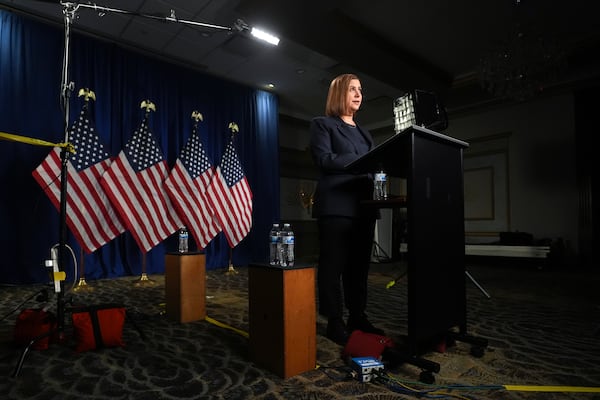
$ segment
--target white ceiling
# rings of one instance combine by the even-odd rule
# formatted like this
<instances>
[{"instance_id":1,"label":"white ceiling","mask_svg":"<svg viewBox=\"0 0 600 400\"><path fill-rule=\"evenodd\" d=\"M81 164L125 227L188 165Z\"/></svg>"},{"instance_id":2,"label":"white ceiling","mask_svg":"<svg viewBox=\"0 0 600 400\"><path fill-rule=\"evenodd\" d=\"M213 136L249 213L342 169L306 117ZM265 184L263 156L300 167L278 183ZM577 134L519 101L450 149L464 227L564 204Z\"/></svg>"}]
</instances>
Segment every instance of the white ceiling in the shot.
<instances>
[{"instance_id":1,"label":"white ceiling","mask_svg":"<svg viewBox=\"0 0 600 400\"><path fill-rule=\"evenodd\" d=\"M527 25L560 45L569 61L569 71L546 87L546 92L579 83L597 82L600 72L600 20L595 2L587 0L571 0L567 2L552 2L545 0L430 0L412 1L390 0L309 0L295 1L273 0L100 0L96 2L68 2L71 6L79 4L72 27L74 31L89 33L101 38L199 69L204 72L258 88L272 82L280 99L280 114L305 120L322 113L329 81L340 72L354 72L360 76L366 97L358 120L371 129L392 124L392 101L412 88L436 91L451 113L496 101L481 90L477 78L480 56L512 32L518 14ZM63 10L67 2L36 0L0 0L1 6L64 25ZM244 34L231 29L239 17L252 26L264 27L281 37L280 45L275 47L255 41ZM211 29L201 24L218 25ZM92 9L93 3L101 9Z\"/></svg>"}]
</instances>

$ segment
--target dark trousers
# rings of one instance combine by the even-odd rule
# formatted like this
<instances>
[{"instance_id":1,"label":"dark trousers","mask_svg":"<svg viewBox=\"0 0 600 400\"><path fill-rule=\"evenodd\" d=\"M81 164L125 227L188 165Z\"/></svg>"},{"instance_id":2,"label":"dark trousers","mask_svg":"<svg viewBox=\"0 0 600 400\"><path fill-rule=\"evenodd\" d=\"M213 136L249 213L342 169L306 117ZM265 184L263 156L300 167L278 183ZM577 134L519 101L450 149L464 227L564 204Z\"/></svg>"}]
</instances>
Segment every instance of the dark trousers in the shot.
<instances>
[{"instance_id":1,"label":"dark trousers","mask_svg":"<svg viewBox=\"0 0 600 400\"><path fill-rule=\"evenodd\" d=\"M367 301L367 284L374 234L375 219L327 216L319 218L318 224L319 230L319 242L318 281L319 313L329 318L343 318L343 305L345 305L351 315L364 313Z\"/></svg>"}]
</instances>

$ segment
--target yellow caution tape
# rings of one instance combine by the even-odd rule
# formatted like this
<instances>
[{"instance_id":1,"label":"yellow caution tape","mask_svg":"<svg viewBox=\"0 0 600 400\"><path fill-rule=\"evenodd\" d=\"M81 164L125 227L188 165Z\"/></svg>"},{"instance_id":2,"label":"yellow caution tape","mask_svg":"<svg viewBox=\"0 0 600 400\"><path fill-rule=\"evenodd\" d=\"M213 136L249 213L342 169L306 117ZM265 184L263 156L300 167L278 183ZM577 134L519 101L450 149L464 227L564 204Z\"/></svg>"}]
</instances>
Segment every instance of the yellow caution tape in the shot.
<instances>
[{"instance_id":1,"label":"yellow caution tape","mask_svg":"<svg viewBox=\"0 0 600 400\"><path fill-rule=\"evenodd\" d=\"M69 142L65 143L54 143L38 139L22 136L7 133L3 132L0 132L0 139L24 143L33 145L54 147L58 147L65 148L71 153L75 153L75 149L73 145Z\"/></svg>"},{"instance_id":2,"label":"yellow caution tape","mask_svg":"<svg viewBox=\"0 0 600 400\"><path fill-rule=\"evenodd\" d=\"M208 322L218 326L221 327L232 330L237 333L247 338L250 337L248 333L244 331L230 326L220 322L210 317L206 316L205 319Z\"/></svg>"},{"instance_id":3,"label":"yellow caution tape","mask_svg":"<svg viewBox=\"0 0 600 400\"><path fill-rule=\"evenodd\" d=\"M53 272L53 280L56 281L64 281L66 278L66 273L63 271L55 271L57 272Z\"/></svg>"},{"instance_id":4,"label":"yellow caution tape","mask_svg":"<svg viewBox=\"0 0 600 400\"><path fill-rule=\"evenodd\" d=\"M506 390L513 391L519 391L552 392L577 392L596 393L600 393L600 387L594 387L572 386L546 386L524 385L503 385Z\"/></svg>"},{"instance_id":5,"label":"yellow caution tape","mask_svg":"<svg viewBox=\"0 0 600 400\"><path fill-rule=\"evenodd\" d=\"M206 316L205 319L208 322L220 327L224 328L229 329L247 338L249 338L249 333L220 322L210 317ZM316 363L315 368L316 369L320 368L320 364Z\"/></svg>"}]
</instances>

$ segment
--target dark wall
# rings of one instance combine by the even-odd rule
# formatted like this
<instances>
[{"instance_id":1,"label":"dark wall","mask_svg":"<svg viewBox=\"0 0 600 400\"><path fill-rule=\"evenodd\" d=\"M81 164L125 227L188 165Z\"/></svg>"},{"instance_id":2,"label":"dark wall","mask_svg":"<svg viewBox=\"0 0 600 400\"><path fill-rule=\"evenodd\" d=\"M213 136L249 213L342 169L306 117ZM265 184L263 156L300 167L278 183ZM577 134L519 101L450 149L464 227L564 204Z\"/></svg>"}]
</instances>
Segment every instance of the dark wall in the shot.
<instances>
[{"instance_id":1,"label":"dark wall","mask_svg":"<svg viewBox=\"0 0 600 400\"><path fill-rule=\"evenodd\" d=\"M598 232L598 213L594 214L592 210L594 197L598 198L598 185L596 185L598 165L598 159L595 155L596 149L593 145L595 137L598 133L599 127L597 118L600 105L600 100L598 96L599 86L583 89L575 92L575 134L577 157L577 176L579 191L579 263L584 266L598 265L597 261L598 257L595 250L599 248Z\"/></svg>"}]
</instances>

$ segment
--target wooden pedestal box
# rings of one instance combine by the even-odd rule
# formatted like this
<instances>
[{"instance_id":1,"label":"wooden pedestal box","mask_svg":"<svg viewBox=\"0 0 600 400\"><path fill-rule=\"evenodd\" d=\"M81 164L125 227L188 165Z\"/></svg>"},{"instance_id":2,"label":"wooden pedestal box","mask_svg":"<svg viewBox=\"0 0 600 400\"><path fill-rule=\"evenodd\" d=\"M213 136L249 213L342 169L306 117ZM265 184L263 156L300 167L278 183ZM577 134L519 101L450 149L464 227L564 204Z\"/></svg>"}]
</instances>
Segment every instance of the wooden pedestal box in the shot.
<instances>
[{"instance_id":1,"label":"wooden pedestal box","mask_svg":"<svg viewBox=\"0 0 600 400\"><path fill-rule=\"evenodd\" d=\"M202 320L206 317L205 300L206 302L205 257L205 253L191 252L189 253L168 253L165 257L166 266L165 273L166 314L168 318L180 322L188 322Z\"/></svg>"},{"instance_id":2,"label":"wooden pedestal box","mask_svg":"<svg viewBox=\"0 0 600 400\"><path fill-rule=\"evenodd\" d=\"M316 368L316 328L315 271L314 267L302 266L281 268L269 266L268 264L249 264L249 354L252 361L284 378L287 378L312 369Z\"/></svg>"}]
</instances>

